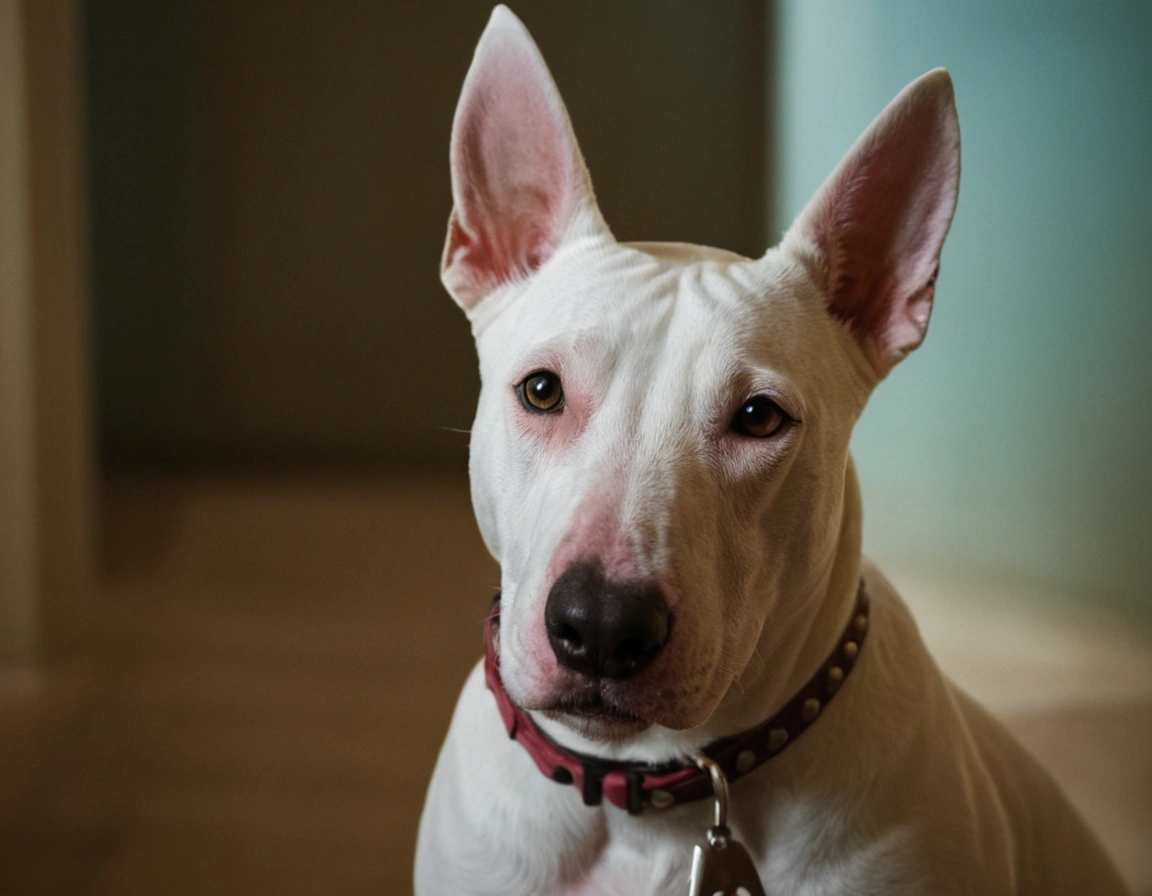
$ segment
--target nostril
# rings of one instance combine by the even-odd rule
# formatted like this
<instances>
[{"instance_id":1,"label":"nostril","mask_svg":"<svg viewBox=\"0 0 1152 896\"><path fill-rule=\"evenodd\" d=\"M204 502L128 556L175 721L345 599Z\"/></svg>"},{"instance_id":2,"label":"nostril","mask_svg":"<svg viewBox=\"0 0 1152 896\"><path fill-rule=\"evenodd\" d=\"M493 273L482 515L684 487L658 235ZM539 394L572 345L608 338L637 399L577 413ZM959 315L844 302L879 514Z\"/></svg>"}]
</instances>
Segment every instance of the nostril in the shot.
<instances>
[{"instance_id":1,"label":"nostril","mask_svg":"<svg viewBox=\"0 0 1152 896\"><path fill-rule=\"evenodd\" d=\"M654 656L661 650L663 643L650 638L638 637L629 637L620 642L613 652L613 658L620 663L625 663Z\"/></svg>"},{"instance_id":2,"label":"nostril","mask_svg":"<svg viewBox=\"0 0 1152 896\"><path fill-rule=\"evenodd\" d=\"M662 595L657 589L649 588L632 604L630 612L614 626L610 627L610 638L614 637L608 646L602 672L606 678L625 678L635 674L645 667L662 651L668 640L670 632L671 617Z\"/></svg>"},{"instance_id":3,"label":"nostril","mask_svg":"<svg viewBox=\"0 0 1152 896\"><path fill-rule=\"evenodd\" d=\"M567 624L561 624L556 627L552 634L557 638L574 646L580 646L582 639L576 628Z\"/></svg>"}]
</instances>

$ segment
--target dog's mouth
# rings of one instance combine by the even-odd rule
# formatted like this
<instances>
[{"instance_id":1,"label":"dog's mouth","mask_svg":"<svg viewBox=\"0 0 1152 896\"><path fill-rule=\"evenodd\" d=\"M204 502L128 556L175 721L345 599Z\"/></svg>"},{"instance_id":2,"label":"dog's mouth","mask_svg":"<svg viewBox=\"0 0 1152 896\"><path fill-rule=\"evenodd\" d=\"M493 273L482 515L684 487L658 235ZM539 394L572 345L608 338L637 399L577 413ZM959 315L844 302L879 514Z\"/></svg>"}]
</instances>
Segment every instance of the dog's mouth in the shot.
<instances>
[{"instance_id":1,"label":"dog's mouth","mask_svg":"<svg viewBox=\"0 0 1152 896\"><path fill-rule=\"evenodd\" d=\"M651 722L618 704L605 694L599 684L592 684L578 693L565 695L554 700L541 711L543 715L568 726L584 736L597 739L614 740L639 733L650 727Z\"/></svg>"}]
</instances>

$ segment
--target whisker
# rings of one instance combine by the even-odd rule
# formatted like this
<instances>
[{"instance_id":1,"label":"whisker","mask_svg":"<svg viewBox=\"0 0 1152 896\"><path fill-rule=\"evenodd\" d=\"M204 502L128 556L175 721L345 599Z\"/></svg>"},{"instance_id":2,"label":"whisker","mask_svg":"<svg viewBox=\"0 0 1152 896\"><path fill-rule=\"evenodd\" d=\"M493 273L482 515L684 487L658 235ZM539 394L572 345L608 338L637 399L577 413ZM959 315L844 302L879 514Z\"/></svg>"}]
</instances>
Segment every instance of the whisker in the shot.
<instances>
[{"instance_id":1,"label":"whisker","mask_svg":"<svg viewBox=\"0 0 1152 896\"><path fill-rule=\"evenodd\" d=\"M766 664L759 652L759 646L758 644L754 646L753 656L758 664L759 665L759 669L756 674L759 675L766 671Z\"/></svg>"},{"instance_id":2,"label":"whisker","mask_svg":"<svg viewBox=\"0 0 1152 896\"><path fill-rule=\"evenodd\" d=\"M493 599L488 611L483 618L474 624L478 626L483 626L498 615L496 611L496 598L501 594L501 588L499 584L490 586L493 592Z\"/></svg>"}]
</instances>

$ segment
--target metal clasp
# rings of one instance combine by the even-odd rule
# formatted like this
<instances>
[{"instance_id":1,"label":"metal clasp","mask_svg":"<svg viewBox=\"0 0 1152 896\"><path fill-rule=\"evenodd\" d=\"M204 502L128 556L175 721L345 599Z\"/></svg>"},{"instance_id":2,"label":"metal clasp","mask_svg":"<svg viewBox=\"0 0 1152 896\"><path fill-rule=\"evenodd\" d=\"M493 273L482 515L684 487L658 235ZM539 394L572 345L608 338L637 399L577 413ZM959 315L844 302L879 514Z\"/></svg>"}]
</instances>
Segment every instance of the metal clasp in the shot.
<instances>
[{"instance_id":1,"label":"metal clasp","mask_svg":"<svg viewBox=\"0 0 1152 896\"><path fill-rule=\"evenodd\" d=\"M694 757L694 761L700 769L708 773L714 790L715 810L715 827L727 829L727 822L729 798L729 792L728 783L723 771L715 761L702 754Z\"/></svg>"},{"instance_id":2,"label":"metal clasp","mask_svg":"<svg viewBox=\"0 0 1152 896\"><path fill-rule=\"evenodd\" d=\"M693 758L698 767L707 772L713 786L715 805L715 824L708 829L705 840L695 846L689 883L689 896L766 896L754 863L744 846L734 839L727 825L729 802L728 782L720 766L709 757L701 755Z\"/></svg>"}]
</instances>

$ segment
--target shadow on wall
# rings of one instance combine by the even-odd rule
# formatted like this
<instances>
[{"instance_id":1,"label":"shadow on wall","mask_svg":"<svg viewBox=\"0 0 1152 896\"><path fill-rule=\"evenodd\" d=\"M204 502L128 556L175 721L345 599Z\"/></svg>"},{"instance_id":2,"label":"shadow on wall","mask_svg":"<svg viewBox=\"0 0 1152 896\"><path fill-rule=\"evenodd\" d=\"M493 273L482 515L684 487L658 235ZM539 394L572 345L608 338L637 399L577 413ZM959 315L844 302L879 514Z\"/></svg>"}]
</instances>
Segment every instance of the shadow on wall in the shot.
<instances>
[{"instance_id":1,"label":"shadow on wall","mask_svg":"<svg viewBox=\"0 0 1152 896\"><path fill-rule=\"evenodd\" d=\"M87 3L86 36L94 249L94 311L102 448L111 463L186 464L289 461L462 464L466 438L443 429L469 427L477 388L474 355L466 324L439 285L437 272L450 204L447 148L453 110L476 41L493 6L490 1L345 4L337 12L307 0L159 5L138 0L119 4ZM514 5L542 46L566 99L609 219L620 237L708 242L758 254L764 244L764 3L588 3L569 6L526 0Z\"/></svg>"}]
</instances>

